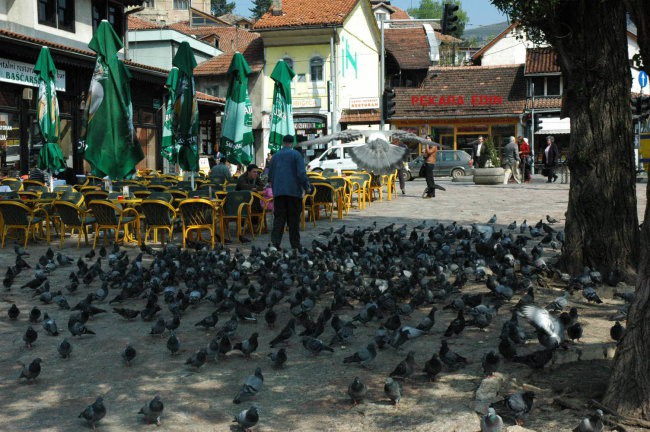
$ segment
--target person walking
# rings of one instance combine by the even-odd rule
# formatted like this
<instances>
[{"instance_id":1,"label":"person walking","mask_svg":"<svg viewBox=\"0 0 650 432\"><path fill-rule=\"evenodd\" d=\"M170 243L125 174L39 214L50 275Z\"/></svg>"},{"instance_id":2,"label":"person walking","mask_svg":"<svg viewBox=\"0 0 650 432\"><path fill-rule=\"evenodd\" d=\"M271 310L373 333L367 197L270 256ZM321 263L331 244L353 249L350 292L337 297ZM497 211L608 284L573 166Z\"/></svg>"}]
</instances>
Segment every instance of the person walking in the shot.
<instances>
[{"instance_id":1,"label":"person walking","mask_svg":"<svg viewBox=\"0 0 650 432\"><path fill-rule=\"evenodd\" d=\"M557 147L554 142L554 136L547 136L546 141L547 145L543 153L542 160L544 167L545 173L547 177L547 183L555 182L558 177L555 173L555 168L558 162L560 156L559 151Z\"/></svg>"},{"instance_id":2,"label":"person walking","mask_svg":"<svg viewBox=\"0 0 650 432\"><path fill-rule=\"evenodd\" d=\"M520 159L518 147L514 136L511 136L508 145L507 143L503 150L502 160L503 166L505 170L504 180L504 184L508 184L511 175L517 183L521 183L518 173L518 167Z\"/></svg>"},{"instance_id":3,"label":"person walking","mask_svg":"<svg viewBox=\"0 0 650 432\"><path fill-rule=\"evenodd\" d=\"M474 143L472 149L472 155L470 160L475 168L484 168L489 156L487 147L484 142L483 136L479 136L477 140Z\"/></svg>"},{"instance_id":4,"label":"person walking","mask_svg":"<svg viewBox=\"0 0 650 432\"><path fill-rule=\"evenodd\" d=\"M407 166L408 162L405 160L397 171L397 175L401 192L404 196L405 193L406 175ZM400 142L395 144L403 148L408 149L408 148L404 142Z\"/></svg>"},{"instance_id":5,"label":"person walking","mask_svg":"<svg viewBox=\"0 0 650 432\"><path fill-rule=\"evenodd\" d=\"M275 247L280 248L285 225L288 226L290 244L293 249L300 249L299 223L302 210L302 191L311 192L313 188L307 177L303 157L299 151L292 149L294 139L292 135L286 135L283 139L282 148L271 158L269 173L269 180L272 186L274 201L274 218L271 236L271 242Z\"/></svg>"},{"instance_id":6,"label":"person walking","mask_svg":"<svg viewBox=\"0 0 650 432\"><path fill-rule=\"evenodd\" d=\"M424 199L431 198L435 197L435 192L436 186L434 178L434 169L437 157L438 146L427 144L423 153L424 163L425 175L427 186L423 194Z\"/></svg>"},{"instance_id":7,"label":"person walking","mask_svg":"<svg viewBox=\"0 0 650 432\"><path fill-rule=\"evenodd\" d=\"M532 157L531 149L527 138L522 138L519 148L519 152L521 161L522 173L524 182L530 182L531 177Z\"/></svg>"}]
</instances>

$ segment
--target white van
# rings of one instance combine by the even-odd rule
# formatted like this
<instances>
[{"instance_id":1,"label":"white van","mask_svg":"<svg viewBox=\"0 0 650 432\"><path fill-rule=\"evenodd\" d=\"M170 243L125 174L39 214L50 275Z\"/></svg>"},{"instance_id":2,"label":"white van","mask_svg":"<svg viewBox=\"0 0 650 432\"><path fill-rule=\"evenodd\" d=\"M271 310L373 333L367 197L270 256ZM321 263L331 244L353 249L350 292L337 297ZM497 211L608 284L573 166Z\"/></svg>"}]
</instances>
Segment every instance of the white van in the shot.
<instances>
[{"instance_id":1,"label":"white van","mask_svg":"<svg viewBox=\"0 0 650 432\"><path fill-rule=\"evenodd\" d=\"M363 142L355 142L357 143L340 144L332 146L319 156L311 161L307 165L307 171L322 171L326 169L330 169L335 171L344 170L357 170L357 164L352 159L349 150L351 148L360 146L364 144Z\"/></svg>"}]
</instances>

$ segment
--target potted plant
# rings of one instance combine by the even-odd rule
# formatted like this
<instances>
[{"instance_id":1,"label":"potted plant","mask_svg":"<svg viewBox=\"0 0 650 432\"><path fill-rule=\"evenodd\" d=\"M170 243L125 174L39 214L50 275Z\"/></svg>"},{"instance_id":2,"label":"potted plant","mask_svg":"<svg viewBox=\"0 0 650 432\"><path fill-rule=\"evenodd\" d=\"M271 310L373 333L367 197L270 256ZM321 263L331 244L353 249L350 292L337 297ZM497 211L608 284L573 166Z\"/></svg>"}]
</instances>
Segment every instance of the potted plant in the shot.
<instances>
[{"instance_id":1,"label":"potted plant","mask_svg":"<svg viewBox=\"0 0 650 432\"><path fill-rule=\"evenodd\" d=\"M475 168L474 173L473 180L475 184L502 184L504 180L505 174L504 169L500 167L500 158L491 137L488 137L485 141L486 150L488 151L489 158L484 168Z\"/></svg>"}]
</instances>

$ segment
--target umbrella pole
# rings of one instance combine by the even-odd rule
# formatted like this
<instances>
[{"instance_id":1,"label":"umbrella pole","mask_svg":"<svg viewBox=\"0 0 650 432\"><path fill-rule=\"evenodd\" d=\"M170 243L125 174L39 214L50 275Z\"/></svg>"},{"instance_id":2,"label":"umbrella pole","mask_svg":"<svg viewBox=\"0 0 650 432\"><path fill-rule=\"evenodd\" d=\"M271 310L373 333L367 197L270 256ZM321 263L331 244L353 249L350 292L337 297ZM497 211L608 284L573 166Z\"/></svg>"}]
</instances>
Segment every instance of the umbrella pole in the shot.
<instances>
[{"instance_id":1,"label":"umbrella pole","mask_svg":"<svg viewBox=\"0 0 650 432\"><path fill-rule=\"evenodd\" d=\"M191 189L194 190L195 188L194 176L194 172L192 170L191 175Z\"/></svg>"},{"instance_id":2,"label":"umbrella pole","mask_svg":"<svg viewBox=\"0 0 650 432\"><path fill-rule=\"evenodd\" d=\"M54 189L53 182L53 173L52 171L48 171L49 176L48 183L49 192L53 192L53 187Z\"/></svg>"}]
</instances>

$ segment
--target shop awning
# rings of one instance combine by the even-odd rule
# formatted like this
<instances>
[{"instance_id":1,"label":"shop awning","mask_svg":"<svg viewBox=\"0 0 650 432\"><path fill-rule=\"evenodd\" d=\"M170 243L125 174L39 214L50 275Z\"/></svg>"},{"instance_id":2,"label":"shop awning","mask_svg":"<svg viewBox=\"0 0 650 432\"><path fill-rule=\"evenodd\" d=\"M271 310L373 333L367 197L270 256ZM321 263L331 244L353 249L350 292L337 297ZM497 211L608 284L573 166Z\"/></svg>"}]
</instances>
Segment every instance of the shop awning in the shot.
<instances>
[{"instance_id":1,"label":"shop awning","mask_svg":"<svg viewBox=\"0 0 650 432\"><path fill-rule=\"evenodd\" d=\"M566 134L570 134L570 122L569 118L549 117L547 118L541 117L542 122L541 126L543 127L535 134L547 135L554 134L552 135Z\"/></svg>"}]
</instances>

